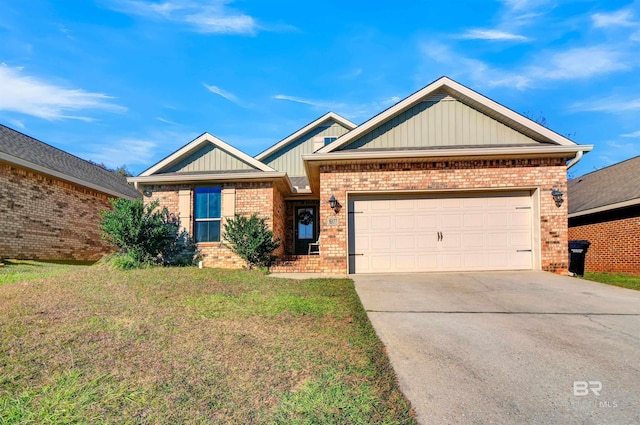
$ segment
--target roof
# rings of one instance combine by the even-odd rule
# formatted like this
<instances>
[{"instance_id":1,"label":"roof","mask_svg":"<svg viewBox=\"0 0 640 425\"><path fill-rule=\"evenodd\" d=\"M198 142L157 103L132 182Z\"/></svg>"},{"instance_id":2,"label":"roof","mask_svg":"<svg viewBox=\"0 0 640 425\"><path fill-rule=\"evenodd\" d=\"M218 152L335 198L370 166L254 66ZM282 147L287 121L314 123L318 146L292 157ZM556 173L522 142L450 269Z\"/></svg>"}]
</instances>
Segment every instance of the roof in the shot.
<instances>
[{"instance_id":1,"label":"roof","mask_svg":"<svg viewBox=\"0 0 640 425\"><path fill-rule=\"evenodd\" d=\"M640 156L638 156L568 181L568 207L569 217L576 217L640 204Z\"/></svg>"},{"instance_id":2,"label":"roof","mask_svg":"<svg viewBox=\"0 0 640 425\"><path fill-rule=\"evenodd\" d=\"M0 124L0 160L4 161L73 183L87 187L113 196L131 199L141 197L140 193L132 186L128 184L125 178L113 172L108 171L91 163L10 128Z\"/></svg>"},{"instance_id":3,"label":"roof","mask_svg":"<svg viewBox=\"0 0 640 425\"><path fill-rule=\"evenodd\" d=\"M305 134L324 123L324 122L332 120L342 125L350 131L358 126L356 124L333 112L329 112L303 127L280 141L254 157L261 161L279 150L284 148Z\"/></svg>"},{"instance_id":4,"label":"roof","mask_svg":"<svg viewBox=\"0 0 640 425\"><path fill-rule=\"evenodd\" d=\"M421 102L427 100L430 96L442 91L456 99L510 127L540 142L555 145L561 145L576 146L576 143L492 100L466 87L444 76L385 110L323 148L319 149L317 153L328 153L337 151L394 117ZM585 146L579 150L590 150Z\"/></svg>"},{"instance_id":5,"label":"roof","mask_svg":"<svg viewBox=\"0 0 640 425\"><path fill-rule=\"evenodd\" d=\"M235 157L254 168L256 172L275 172L276 170L259 161L210 134L205 132L195 139L140 174L138 177L146 177L151 176L160 172L164 169L177 162L207 145L211 144L219 148L223 151ZM136 181L136 178L130 178L129 181Z\"/></svg>"}]
</instances>

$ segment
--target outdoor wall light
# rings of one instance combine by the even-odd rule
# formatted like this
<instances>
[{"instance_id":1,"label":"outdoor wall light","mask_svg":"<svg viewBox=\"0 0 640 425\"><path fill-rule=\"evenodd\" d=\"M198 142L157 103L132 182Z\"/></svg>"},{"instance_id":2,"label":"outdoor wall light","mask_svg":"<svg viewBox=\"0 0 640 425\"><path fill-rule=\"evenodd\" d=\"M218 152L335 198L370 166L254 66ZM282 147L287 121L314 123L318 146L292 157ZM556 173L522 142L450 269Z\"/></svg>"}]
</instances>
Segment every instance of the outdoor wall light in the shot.
<instances>
[{"instance_id":1,"label":"outdoor wall light","mask_svg":"<svg viewBox=\"0 0 640 425\"><path fill-rule=\"evenodd\" d=\"M334 210L334 212L338 212L340 208L340 205L336 198L332 195L329 200L328 202L330 206L330 208Z\"/></svg>"},{"instance_id":2,"label":"outdoor wall light","mask_svg":"<svg viewBox=\"0 0 640 425\"><path fill-rule=\"evenodd\" d=\"M553 188L551 193L554 199L555 203L558 208L562 205L564 201L563 196L563 192L559 190Z\"/></svg>"},{"instance_id":3,"label":"outdoor wall light","mask_svg":"<svg viewBox=\"0 0 640 425\"><path fill-rule=\"evenodd\" d=\"M152 192L151 190L147 189L146 188L143 192L144 196L147 197L151 197L153 193Z\"/></svg>"}]
</instances>

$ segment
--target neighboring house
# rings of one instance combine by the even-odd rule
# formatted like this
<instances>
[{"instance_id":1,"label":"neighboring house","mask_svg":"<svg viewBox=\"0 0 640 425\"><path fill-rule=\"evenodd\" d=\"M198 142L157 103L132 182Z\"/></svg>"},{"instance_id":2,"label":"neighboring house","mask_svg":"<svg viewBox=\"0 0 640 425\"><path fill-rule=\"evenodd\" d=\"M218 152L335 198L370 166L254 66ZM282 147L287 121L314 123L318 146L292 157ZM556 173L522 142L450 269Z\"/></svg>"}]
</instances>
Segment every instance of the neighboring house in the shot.
<instances>
[{"instance_id":1,"label":"neighboring house","mask_svg":"<svg viewBox=\"0 0 640 425\"><path fill-rule=\"evenodd\" d=\"M257 213L268 218L275 235L283 241L275 270L344 273L369 273L470 270L545 270L563 273L568 268L567 207L552 196L553 191L566 192L567 169L593 147L579 145L444 76L358 126L330 112L253 158L206 133L131 180L144 193L146 200L158 199L181 218L182 226L194 235L207 266L238 267L243 263L221 243L224 220L236 214ZM306 255L318 248L320 255Z\"/></svg>"},{"instance_id":2,"label":"neighboring house","mask_svg":"<svg viewBox=\"0 0 640 425\"><path fill-rule=\"evenodd\" d=\"M55 260L98 260L111 249L99 238L100 211L110 208L109 198L139 198L140 194L122 177L0 124L0 258Z\"/></svg>"},{"instance_id":3,"label":"neighboring house","mask_svg":"<svg viewBox=\"0 0 640 425\"><path fill-rule=\"evenodd\" d=\"M588 240L591 244L586 254L585 271L594 272L613 272L640 273L640 156L633 158L570 180L568 184L569 240Z\"/></svg>"}]
</instances>

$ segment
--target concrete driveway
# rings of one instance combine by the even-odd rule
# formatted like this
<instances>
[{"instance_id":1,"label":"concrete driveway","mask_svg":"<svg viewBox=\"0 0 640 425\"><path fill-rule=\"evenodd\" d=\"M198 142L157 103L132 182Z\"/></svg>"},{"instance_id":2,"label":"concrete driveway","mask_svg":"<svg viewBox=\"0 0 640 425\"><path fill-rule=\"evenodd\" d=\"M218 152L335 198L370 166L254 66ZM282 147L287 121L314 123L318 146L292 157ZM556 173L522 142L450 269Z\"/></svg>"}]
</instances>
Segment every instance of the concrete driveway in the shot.
<instances>
[{"instance_id":1,"label":"concrete driveway","mask_svg":"<svg viewBox=\"0 0 640 425\"><path fill-rule=\"evenodd\" d=\"M543 272L485 272L469 273L379 275L353 275L357 291L380 338L385 345L403 391L413 405L421 424L593 424L640 425L640 292L623 289Z\"/></svg>"}]
</instances>

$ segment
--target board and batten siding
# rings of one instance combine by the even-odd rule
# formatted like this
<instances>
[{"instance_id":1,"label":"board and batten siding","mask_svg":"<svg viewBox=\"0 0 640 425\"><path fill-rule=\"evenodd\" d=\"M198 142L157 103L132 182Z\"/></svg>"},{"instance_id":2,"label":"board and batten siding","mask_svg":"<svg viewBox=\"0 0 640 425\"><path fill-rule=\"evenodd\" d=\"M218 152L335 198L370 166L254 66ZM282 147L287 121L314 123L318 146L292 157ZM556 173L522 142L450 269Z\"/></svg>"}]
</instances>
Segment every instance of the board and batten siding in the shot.
<instances>
[{"instance_id":1,"label":"board and batten siding","mask_svg":"<svg viewBox=\"0 0 640 425\"><path fill-rule=\"evenodd\" d=\"M255 168L245 162L223 150L211 144L202 148L178 162L164 169L162 172L196 172L219 171L244 170L255 170Z\"/></svg>"},{"instance_id":2,"label":"board and batten siding","mask_svg":"<svg viewBox=\"0 0 640 425\"><path fill-rule=\"evenodd\" d=\"M279 171L285 172L291 177L307 176L301 156L306 154L310 154L314 152L314 140L317 136L323 139L326 137L339 137L348 132L350 130L335 122L332 122L316 128L300 137L281 149L266 157L262 162Z\"/></svg>"},{"instance_id":3,"label":"board and batten siding","mask_svg":"<svg viewBox=\"0 0 640 425\"><path fill-rule=\"evenodd\" d=\"M461 146L538 144L538 142L482 113L450 97L446 97L437 101L424 101L398 115L339 150L368 149L386 149Z\"/></svg>"}]
</instances>

